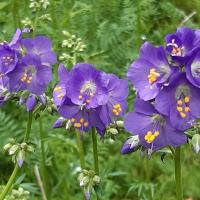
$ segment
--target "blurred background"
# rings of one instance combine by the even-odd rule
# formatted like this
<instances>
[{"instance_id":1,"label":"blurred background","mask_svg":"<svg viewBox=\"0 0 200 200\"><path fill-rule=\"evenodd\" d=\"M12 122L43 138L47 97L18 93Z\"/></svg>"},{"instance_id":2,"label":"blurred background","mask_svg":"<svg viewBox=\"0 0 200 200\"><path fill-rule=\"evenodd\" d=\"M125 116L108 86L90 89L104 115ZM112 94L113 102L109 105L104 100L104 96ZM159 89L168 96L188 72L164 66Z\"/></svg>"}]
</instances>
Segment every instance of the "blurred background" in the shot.
<instances>
[{"instance_id":1,"label":"blurred background","mask_svg":"<svg viewBox=\"0 0 200 200\"><path fill-rule=\"evenodd\" d=\"M126 77L126 73L129 66L138 55L141 44L146 41L150 41L155 45L164 45L164 38L167 33L175 32L178 26L187 26L191 28L199 28L200 20L200 0L194 0L187 1L181 0L89 0L0 0L0 41L10 41L16 29L27 27L32 29L35 35L42 34L49 36L52 40L54 49L58 56L58 61L64 63L68 68L72 67L75 57L77 62L85 61L93 64L99 69L116 74L121 77ZM175 190L173 162L170 154L161 159L162 152L156 154L149 160L142 158L139 152L129 155L121 156L120 152L123 142L130 134L125 132L114 135L108 133L103 141L99 139L98 143L102 195L102 200L175 200ZM27 156L26 163L20 172L14 185L14 189L23 188L31 193L26 197L15 197L14 200L42 200L41 194L33 168L38 165L41 175L45 173L48 178L45 182L48 200L76 200L83 199L82 190L77 179L80 167L76 143L75 132L62 129L53 130L52 125L58 116L55 112L52 116L47 112L42 115L44 128L45 171L42 162L41 143L39 139L39 120L34 120L31 135L31 140L37 147L35 153ZM20 142L26 125L27 115L24 108L12 102L0 108L0 184L5 185L13 169L13 164L3 151L3 146L7 143L9 138L15 138ZM182 161L183 165L183 187L185 200L200 200L200 156L192 151L192 147L188 144L184 146ZM91 133L84 133L84 144L86 165L89 169L93 164L91 137ZM54 79L49 87L47 94L51 97L51 92L57 81L57 65L53 67ZM129 110L131 110L135 95L130 85ZM93 194L92 199L97 199ZM12 196L6 199L11 200Z\"/></svg>"}]
</instances>

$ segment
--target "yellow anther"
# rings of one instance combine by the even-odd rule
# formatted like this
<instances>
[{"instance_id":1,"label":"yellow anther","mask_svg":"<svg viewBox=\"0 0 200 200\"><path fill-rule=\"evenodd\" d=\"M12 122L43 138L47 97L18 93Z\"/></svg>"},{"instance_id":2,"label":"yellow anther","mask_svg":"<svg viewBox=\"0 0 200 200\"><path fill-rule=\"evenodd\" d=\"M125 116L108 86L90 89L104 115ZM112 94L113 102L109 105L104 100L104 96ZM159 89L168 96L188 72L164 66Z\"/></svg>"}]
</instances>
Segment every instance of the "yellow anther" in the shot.
<instances>
[{"instance_id":1,"label":"yellow anther","mask_svg":"<svg viewBox=\"0 0 200 200\"><path fill-rule=\"evenodd\" d=\"M74 123L74 127L79 128L81 127L81 124L79 123Z\"/></svg>"},{"instance_id":2,"label":"yellow anther","mask_svg":"<svg viewBox=\"0 0 200 200\"><path fill-rule=\"evenodd\" d=\"M181 112L179 113L182 118L185 118L186 116L187 115L183 112Z\"/></svg>"},{"instance_id":3,"label":"yellow anther","mask_svg":"<svg viewBox=\"0 0 200 200\"><path fill-rule=\"evenodd\" d=\"M27 79L30 81L34 78L32 76Z\"/></svg>"},{"instance_id":4,"label":"yellow anther","mask_svg":"<svg viewBox=\"0 0 200 200\"><path fill-rule=\"evenodd\" d=\"M121 112L123 110L120 108L118 108L118 111Z\"/></svg>"},{"instance_id":5,"label":"yellow anther","mask_svg":"<svg viewBox=\"0 0 200 200\"><path fill-rule=\"evenodd\" d=\"M74 123L75 122L75 118L71 118L71 122Z\"/></svg>"},{"instance_id":6,"label":"yellow anther","mask_svg":"<svg viewBox=\"0 0 200 200\"><path fill-rule=\"evenodd\" d=\"M84 121L84 119L82 118L80 118L80 123L83 123Z\"/></svg>"},{"instance_id":7,"label":"yellow anther","mask_svg":"<svg viewBox=\"0 0 200 200\"><path fill-rule=\"evenodd\" d=\"M112 107L116 109L121 108L120 104L116 104Z\"/></svg>"},{"instance_id":8,"label":"yellow anther","mask_svg":"<svg viewBox=\"0 0 200 200\"><path fill-rule=\"evenodd\" d=\"M59 91L63 88L62 87L58 86L54 88L54 91Z\"/></svg>"},{"instance_id":9,"label":"yellow anther","mask_svg":"<svg viewBox=\"0 0 200 200\"><path fill-rule=\"evenodd\" d=\"M115 113L118 111L115 109L113 109L112 112Z\"/></svg>"},{"instance_id":10,"label":"yellow anther","mask_svg":"<svg viewBox=\"0 0 200 200\"><path fill-rule=\"evenodd\" d=\"M78 97L80 101L81 99L82 101L83 96L81 95Z\"/></svg>"},{"instance_id":11,"label":"yellow anther","mask_svg":"<svg viewBox=\"0 0 200 200\"><path fill-rule=\"evenodd\" d=\"M183 108L178 106L177 107L177 111L182 112L183 110Z\"/></svg>"},{"instance_id":12,"label":"yellow anther","mask_svg":"<svg viewBox=\"0 0 200 200\"><path fill-rule=\"evenodd\" d=\"M29 80L26 81L29 85L31 81Z\"/></svg>"},{"instance_id":13,"label":"yellow anther","mask_svg":"<svg viewBox=\"0 0 200 200\"><path fill-rule=\"evenodd\" d=\"M84 127L88 127L89 123L88 125L88 122L84 122Z\"/></svg>"},{"instance_id":14,"label":"yellow anther","mask_svg":"<svg viewBox=\"0 0 200 200\"><path fill-rule=\"evenodd\" d=\"M119 116L119 112L117 112L113 114L117 115L115 116Z\"/></svg>"},{"instance_id":15,"label":"yellow anther","mask_svg":"<svg viewBox=\"0 0 200 200\"><path fill-rule=\"evenodd\" d=\"M183 105L183 101L182 100L178 100L177 103L180 107L181 106Z\"/></svg>"},{"instance_id":16,"label":"yellow anther","mask_svg":"<svg viewBox=\"0 0 200 200\"><path fill-rule=\"evenodd\" d=\"M190 99L187 95L184 99L185 104L186 103L189 103Z\"/></svg>"},{"instance_id":17,"label":"yellow anther","mask_svg":"<svg viewBox=\"0 0 200 200\"><path fill-rule=\"evenodd\" d=\"M60 93L60 94L56 96L61 99L63 96L64 98L64 93Z\"/></svg>"},{"instance_id":18,"label":"yellow anther","mask_svg":"<svg viewBox=\"0 0 200 200\"><path fill-rule=\"evenodd\" d=\"M155 137L159 136L160 132L159 131L155 131L154 134Z\"/></svg>"},{"instance_id":19,"label":"yellow anther","mask_svg":"<svg viewBox=\"0 0 200 200\"><path fill-rule=\"evenodd\" d=\"M89 98L88 100L87 98L86 103L89 104L90 102Z\"/></svg>"},{"instance_id":20,"label":"yellow anther","mask_svg":"<svg viewBox=\"0 0 200 200\"><path fill-rule=\"evenodd\" d=\"M92 97L95 95L92 93L89 94L91 98Z\"/></svg>"},{"instance_id":21,"label":"yellow anther","mask_svg":"<svg viewBox=\"0 0 200 200\"><path fill-rule=\"evenodd\" d=\"M158 72L157 73L155 68L151 68L148 76L148 80L150 84L153 84L157 79L160 75Z\"/></svg>"},{"instance_id":22,"label":"yellow anther","mask_svg":"<svg viewBox=\"0 0 200 200\"><path fill-rule=\"evenodd\" d=\"M184 109L186 113L190 111L190 109L187 105L187 107L184 108L186 109Z\"/></svg>"}]
</instances>

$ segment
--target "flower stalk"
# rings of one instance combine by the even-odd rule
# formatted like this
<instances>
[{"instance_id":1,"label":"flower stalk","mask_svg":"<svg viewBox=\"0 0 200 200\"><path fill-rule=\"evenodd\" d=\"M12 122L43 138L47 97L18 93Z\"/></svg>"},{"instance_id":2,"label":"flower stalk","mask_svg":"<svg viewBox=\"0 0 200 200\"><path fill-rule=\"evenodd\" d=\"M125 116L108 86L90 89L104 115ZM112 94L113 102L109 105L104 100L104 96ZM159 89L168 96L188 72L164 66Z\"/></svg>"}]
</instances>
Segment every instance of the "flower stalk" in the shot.
<instances>
[{"instance_id":1,"label":"flower stalk","mask_svg":"<svg viewBox=\"0 0 200 200\"><path fill-rule=\"evenodd\" d=\"M49 193L48 190L48 184L46 171L45 156L45 148L44 144L45 134L43 129L43 125L42 116L40 116L39 119L40 140L41 150L41 166L42 178L43 180L45 193L47 196L47 198Z\"/></svg>"},{"instance_id":2,"label":"flower stalk","mask_svg":"<svg viewBox=\"0 0 200 200\"><path fill-rule=\"evenodd\" d=\"M99 170L98 157L97 142L97 138L96 131L94 127L92 127L92 136L93 148L93 152L94 164L94 168L96 175L99 175Z\"/></svg>"},{"instance_id":3,"label":"flower stalk","mask_svg":"<svg viewBox=\"0 0 200 200\"><path fill-rule=\"evenodd\" d=\"M10 190L13 184L19 170L18 162L17 164L16 162L15 167L12 173L12 174L9 179L3 191L0 195L0 200L3 200L6 196ZM24 137L24 142L28 142L29 137L31 129L32 121L32 112L29 112L28 114L28 118L27 125Z\"/></svg>"},{"instance_id":4,"label":"flower stalk","mask_svg":"<svg viewBox=\"0 0 200 200\"><path fill-rule=\"evenodd\" d=\"M182 182L181 173L181 148L179 147L178 146L175 150L175 159L174 157L175 163L175 172L176 188L176 192L177 200L183 200Z\"/></svg>"},{"instance_id":5,"label":"flower stalk","mask_svg":"<svg viewBox=\"0 0 200 200\"><path fill-rule=\"evenodd\" d=\"M80 163L82 169L84 169L85 165L84 154L83 142L81 137L81 133L77 130L76 129L77 144L78 149L79 153Z\"/></svg>"}]
</instances>

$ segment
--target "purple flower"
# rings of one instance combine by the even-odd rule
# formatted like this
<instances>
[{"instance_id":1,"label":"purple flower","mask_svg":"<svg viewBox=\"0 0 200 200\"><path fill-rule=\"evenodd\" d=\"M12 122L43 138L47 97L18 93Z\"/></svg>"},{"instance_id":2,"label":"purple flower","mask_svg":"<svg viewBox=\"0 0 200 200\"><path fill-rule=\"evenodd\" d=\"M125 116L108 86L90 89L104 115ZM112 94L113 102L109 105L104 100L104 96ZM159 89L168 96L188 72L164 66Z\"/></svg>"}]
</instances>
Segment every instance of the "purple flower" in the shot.
<instances>
[{"instance_id":1,"label":"purple flower","mask_svg":"<svg viewBox=\"0 0 200 200\"><path fill-rule=\"evenodd\" d=\"M108 92L108 100L106 104L101 106L100 109L100 117L102 121L105 125L106 126L113 122L113 118L114 119L118 117L122 117L126 111L127 106L126 99L127 95L128 97L128 81L120 79L116 76L112 74L106 74L105 72L104 77L106 83L107 81L107 85L106 85Z\"/></svg>"},{"instance_id":2,"label":"purple flower","mask_svg":"<svg viewBox=\"0 0 200 200\"><path fill-rule=\"evenodd\" d=\"M40 57L42 64L48 65L52 65L56 63L57 61L56 55L55 54L52 50L52 46L51 41L48 37L44 36L38 36L34 38L30 38L22 39L22 41L21 41L23 49L25 49L26 53L29 54L34 54Z\"/></svg>"},{"instance_id":3,"label":"purple flower","mask_svg":"<svg viewBox=\"0 0 200 200\"><path fill-rule=\"evenodd\" d=\"M1 78L3 82L7 81L8 77L7 79L7 74L15 69L16 66L18 61L17 55L16 51L12 49L5 43L1 44L0 45L0 78Z\"/></svg>"},{"instance_id":4,"label":"purple flower","mask_svg":"<svg viewBox=\"0 0 200 200\"><path fill-rule=\"evenodd\" d=\"M68 82L67 91L67 95L71 100L74 104L82 106L84 106L86 109L95 108L108 102L108 91L106 87L106 82L102 77L103 73L97 70L90 64L82 63L77 63L73 68L70 73L70 79Z\"/></svg>"},{"instance_id":5,"label":"purple flower","mask_svg":"<svg viewBox=\"0 0 200 200\"><path fill-rule=\"evenodd\" d=\"M95 105L93 104L100 101L97 99L99 95L101 99L105 95L99 92L104 91L101 85L95 85L100 83L103 80L100 80L100 72L96 70L88 64L77 64L69 73L61 63L58 70L59 82L54 89L53 94L54 102L57 107L59 114L63 117L70 120L72 126L76 128L81 131L87 131L93 126L97 128L99 133L103 135L105 131L105 126L102 122L99 116L99 108L91 108L89 100L91 101L91 105ZM76 79L78 75L80 79ZM88 79L84 78L85 75ZM77 76L76 75L75 71L77 72ZM74 89L74 94L72 93ZM91 72L88 70L91 69Z\"/></svg>"},{"instance_id":6,"label":"purple flower","mask_svg":"<svg viewBox=\"0 0 200 200\"><path fill-rule=\"evenodd\" d=\"M200 117L200 109L199 105L200 95L199 89L195 87L186 79L185 74L186 73L179 73L181 74L177 74L177 76L171 84L170 86L164 88L156 98L155 101L155 108L161 113L167 116L169 116L170 121L173 127L180 130L185 130L189 128L193 125L195 119Z\"/></svg>"},{"instance_id":7,"label":"purple flower","mask_svg":"<svg viewBox=\"0 0 200 200\"><path fill-rule=\"evenodd\" d=\"M171 74L172 70L170 67L163 47L159 47L157 48L146 42L141 48L140 53L140 58L133 62L128 71L127 75L138 92L141 99L145 100L149 100L153 99L157 96L161 89L163 85L168 83L168 80Z\"/></svg>"},{"instance_id":8,"label":"purple flower","mask_svg":"<svg viewBox=\"0 0 200 200\"><path fill-rule=\"evenodd\" d=\"M167 52L171 55L173 60L181 64L185 64L192 53L194 53L200 46L200 30L196 30L190 29L186 27L180 27L182 28L178 28L175 34L168 34L165 39L166 43L166 48Z\"/></svg>"},{"instance_id":9,"label":"purple flower","mask_svg":"<svg viewBox=\"0 0 200 200\"><path fill-rule=\"evenodd\" d=\"M124 126L127 130L136 135L139 135L139 138L141 145L149 149L153 150L157 150L169 145L175 147L181 145L185 143L187 139L186 135L181 131L174 129L170 124L168 119L164 116L158 113L155 109L151 103L143 101L144 100L137 99L135 103L135 111L133 112L128 113L126 117L125 116Z\"/></svg>"},{"instance_id":10,"label":"purple flower","mask_svg":"<svg viewBox=\"0 0 200 200\"><path fill-rule=\"evenodd\" d=\"M51 67L41 64L40 59L37 55L30 55L30 54L23 57L22 62L17 65L16 69L9 74L10 83L10 87L11 91L18 91L27 90L31 93L38 95L41 95L46 90L47 86L51 80L52 78L52 71Z\"/></svg>"},{"instance_id":11,"label":"purple flower","mask_svg":"<svg viewBox=\"0 0 200 200\"><path fill-rule=\"evenodd\" d=\"M186 68L186 75L188 80L195 86L200 87L200 51L196 52L198 53L193 54L188 62L187 61Z\"/></svg>"}]
</instances>

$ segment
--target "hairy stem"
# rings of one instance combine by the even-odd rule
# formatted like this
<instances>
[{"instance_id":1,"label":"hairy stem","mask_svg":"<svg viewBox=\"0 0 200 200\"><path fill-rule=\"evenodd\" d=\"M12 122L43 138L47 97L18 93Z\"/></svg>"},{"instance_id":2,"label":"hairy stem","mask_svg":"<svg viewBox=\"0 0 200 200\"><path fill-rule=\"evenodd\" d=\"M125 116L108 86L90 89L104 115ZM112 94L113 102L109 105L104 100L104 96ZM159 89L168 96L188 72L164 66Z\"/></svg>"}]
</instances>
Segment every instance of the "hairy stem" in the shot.
<instances>
[{"instance_id":1,"label":"hairy stem","mask_svg":"<svg viewBox=\"0 0 200 200\"><path fill-rule=\"evenodd\" d=\"M9 179L1 194L0 195L0 200L3 200L6 196L10 190L13 184L19 170L18 162L17 164L16 162L15 167L12 173L12 174ZM32 112L29 112L28 117L27 125L24 137L24 142L27 142L28 141L31 129L32 121Z\"/></svg>"},{"instance_id":2,"label":"hairy stem","mask_svg":"<svg viewBox=\"0 0 200 200\"><path fill-rule=\"evenodd\" d=\"M77 144L78 149L79 153L80 163L82 169L84 169L85 165L84 154L83 142L82 141L80 132L76 130Z\"/></svg>"},{"instance_id":3,"label":"hairy stem","mask_svg":"<svg viewBox=\"0 0 200 200\"><path fill-rule=\"evenodd\" d=\"M183 200L182 184L181 171L181 148L179 147L178 146L175 150L175 172L176 188L176 192L177 200Z\"/></svg>"},{"instance_id":4,"label":"hairy stem","mask_svg":"<svg viewBox=\"0 0 200 200\"><path fill-rule=\"evenodd\" d=\"M46 171L45 156L45 147L44 145L45 133L43 129L43 125L42 116L40 116L39 121L40 138L41 152L41 167L42 177L44 185L44 190L46 194L47 198L49 193L48 190L48 186L47 175Z\"/></svg>"},{"instance_id":5,"label":"hairy stem","mask_svg":"<svg viewBox=\"0 0 200 200\"><path fill-rule=\"evenodd\" d=\"M93 151L94 165L95 172L98 176L99 174L99 170L98 157L97 142L97 138L96 131L94 127L92 127L92 135L93 147Z\"/></svg>"}]
</instances>

